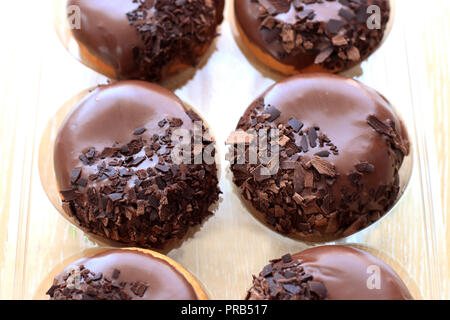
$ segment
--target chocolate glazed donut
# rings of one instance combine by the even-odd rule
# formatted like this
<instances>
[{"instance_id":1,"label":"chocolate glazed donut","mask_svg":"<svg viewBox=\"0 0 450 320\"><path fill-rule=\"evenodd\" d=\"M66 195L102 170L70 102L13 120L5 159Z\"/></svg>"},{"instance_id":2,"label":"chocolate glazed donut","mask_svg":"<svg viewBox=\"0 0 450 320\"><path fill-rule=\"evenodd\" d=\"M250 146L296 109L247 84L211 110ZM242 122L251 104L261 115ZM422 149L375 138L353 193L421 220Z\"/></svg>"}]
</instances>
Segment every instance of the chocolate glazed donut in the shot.
<instances>
[{"instance_id":1,"label":"chocolate glazed donut","mask_svg":"<svg viewBox=\"0 0 450 320\"><path fill-rule=\"evenodd\" d=\"M76 261L67 266L60 274L55 277L53 285L47 292L51 300L192 300L205 299L206 297L196 280L180 266L168 258L148 250L128 249L116 249L105 251Z\"/></svg>"},{"instance_id":2,"label":"chocolate glazed donut","mask_svg":"<svg viewBox=\"0 0 450 320\"><path fill-rule=\"evenodd\" d=\"M217 34L216 29L223 19L224 0L195 0L191 1L181 0L148 0L144 1L126 0L117 1L101 0L68 0L68 6L79 6L81 14L81 29L74 29L73 33L81 48L82 59L89 60L89 65L93 65L101 72L111 77L119 79L135 79L151 81L161 81L190 66L195 66L207 50Z\"/></svg>"},{"instance_id":3,"label":"chocolate glazed donut","mask_svg":"<svg viewBox=\"0 0 450 320\"><path fill-rule=\"evenodd\" d=\"M279 129L279 170L271 175L260 174L267 165L258 158L258 163L239 163L239 147L235 142L231 168L235 184L240 188L245 199L249 201L256 210L257 217L270 227L279 232L305 241L326 241L348 236L370 225L382 217L396 203L399 193L399 171L404 159L409 153L409 142L407 133L402 123L387 100L375 91L354 80L327 74L309 74L290 78L272 86L249 107L239 122L237 131Z\"/></svg>"},{"instance_id":4,"label":"chocolate glazed donut","mask_svg":"<svg viewBox=\"0 0 450 320\"><path fill-rule=\"evenodd\" d=\"M196 113L187 109L181 100L170 91L157 85L141 81L123 81L95 89L78 104L62 125L55 141L54 158L55 172L64 210L83 230L102 238L140 247L164 249L169 245L181 240L211 215L210 206L218 200L219 191L216 164L198 163L191 159L190 163L177 163L173 161L172 152L176 146L172 134L177 130L182 130L190 135L186 137L191 143L195 130L194 121L202 121ZM208 136L208 128L199 126L203 133L203 150L214 143ZM211 148L213 159L215 149Z\"/></svg>"},{"instance_id":5,"label":"chocolate glazed donut","mask_svg":"<svg viewBox=\"0 0 450 320\"><path fill-rule=\"evenodd\" d=\"M328 72L332 73L346 70L356 65L365 59L377 49L383 38L390 15L390 7L389 0L323 0L234 0L237 25L238 30L244 43L256 58L269 67L282 73L290 75L302 72ZM379 25L369 28L368 21L373 23L372 15L374 11L370 8L379 8Z\"/></svg>"},{"instance_id":6,"label":"chocolate glazed donut","mask_svg":"<svg viewBox=\"0 0 450 320\"><path fill-rule=\"evenodd\" d=\"M413 300L411 294L399 276L387 265L381 260L362 250L350 247L340 246L322 246L309 249L293 255L288 254L279 259L272 260L270 264L265 267L258 277L254 277L252 288L248 292L246 299L251 300L378 300Z\"/></svg>"}]
</instances>

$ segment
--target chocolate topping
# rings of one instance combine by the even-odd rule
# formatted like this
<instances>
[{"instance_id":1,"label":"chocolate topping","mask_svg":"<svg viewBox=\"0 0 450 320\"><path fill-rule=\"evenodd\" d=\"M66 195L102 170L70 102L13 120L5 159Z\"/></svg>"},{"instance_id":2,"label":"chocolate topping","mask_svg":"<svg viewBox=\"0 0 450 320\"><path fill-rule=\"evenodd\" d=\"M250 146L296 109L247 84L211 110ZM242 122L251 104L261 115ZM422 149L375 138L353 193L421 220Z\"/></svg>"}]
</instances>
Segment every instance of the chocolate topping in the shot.
<instances>
[{"instance_id":1,"label":"chocolate topping","mask_svg":"<svg viewBox=\"0 0 450 320\"><path fill-rule=\"evenodd\" d=\"M301 260L293 260L291 255L286 255L280 259L272 260L269 265L265 266L263 270L258 277L253 276L253 285L246 295L246 300L323 300L327 297L327 292L326 288L322 282L313 281L313 277L305 272Z\"/></svg>"},{"instance_id":2,"label":"chocolate topping","mask_svg":"<svg viewBox=\"0 0 450 320\"><path fill-rule=\"evenodd\" d=\"M182 102L168 90L152 84L138 81L128 81L98 88L86 97L67 118L61 128L55 143L54 163L57 181L63 200L63 209L85 230L98 236L128 244L145 247L162 248L171 240L184 238L189 228L200 224L211 214L209 207L218 200L217 169L215 164L175 164L172 160L171 152L175 146L172 141L172 133L177 129L186 129L193 139L193 123ZM205 141L202 150L210 143Z\"/></svg>"},{"instance_id":3,"label":"chocolate topping","mask_svg":"<svg viewBox=\"0 0 450 320\"><path fill-rule=\"evenodd\" d=\"M388 102L375 91L354 80L323 74L312 74L293 77L272 86L248 108L237 127L239 131L279 129L279 170L272 175L261 175L264 166L259 156L256 163L250 163L240 164L238 142L233 142L233 154L227 158L232 162L231 168L236 185L241 189L244 198L255 207L257 216L276 231L307 241L325 241L348 236L372 224L387 212L397 200L399 192L399 170L405 156L409 154L409 143L406 130ZM265 114L268 107L277 110L277 118L260 117ZM262 151L257 145L258 154Z\"/></svg>"},{"instance_id":4,"label":"chocolate topping","mask_svg":"<svg viewBox=\"0 0 450 320\"><path fill-rule=\"evenodd\" d=\"M76 5L80 7L82 16L80 30L73 30L75 38L93 55L114 68L117 79L136 79L152 81L158 81L172 74L185 65L195 65L216 36L216 29L223 19L224 0L148 0L144 1L130 0L113 1L105 0L69 0L68 5Z\"/></svg>"},{"instance_id":5,"label":"chocolate topping","mask_svg":"<svg viewBox=\"0 0 450 320\"><path fill-rule=\"evenodd\" d=\"M235 13L240 27L251 42L283 64L295 67L299 71L313 64L317 64L330 71L337 72L350 68L366 58L379 46L382 40L390 14L389 0L355 0L351 1L329 0L235 0ZM372 14L367 12L371 4L380 7L380 29L370 29L367 23Z\"/></svg>"},{"instance_id":6,"label":"chocolate topping","mask_svg":"<svg viewBox=\"0 0 450 320\"><path fill-rule=\"evenodd\" d=\"M73 263L56 277L52 286L47 293L52 300L196 300L197 297L194 290L187 280L175 269L165 261L147 254L133 250L110 250L90 257L81 259Z\"/></svg>"},{"instance_id":7,"label":"chocolate topping","mask_svg":"<svg viewBox=\"0 0 450 320\"><path fill-rule=\"evenodd\" d=\"M248 292L246 298L248 300L320 300L324 299L333 300L412 300L411 295L403 282L395 272L382 261L362 250L343 246L323 246L306 250L292 256L292 260L288 261L281 259L274 260L264 268L258 277L253 276L253 285ZM374 267L378 268L380 284L378 288L375 281L373 287L369 277L378 275L371 273Z\"/></svg>"}]
</instances>

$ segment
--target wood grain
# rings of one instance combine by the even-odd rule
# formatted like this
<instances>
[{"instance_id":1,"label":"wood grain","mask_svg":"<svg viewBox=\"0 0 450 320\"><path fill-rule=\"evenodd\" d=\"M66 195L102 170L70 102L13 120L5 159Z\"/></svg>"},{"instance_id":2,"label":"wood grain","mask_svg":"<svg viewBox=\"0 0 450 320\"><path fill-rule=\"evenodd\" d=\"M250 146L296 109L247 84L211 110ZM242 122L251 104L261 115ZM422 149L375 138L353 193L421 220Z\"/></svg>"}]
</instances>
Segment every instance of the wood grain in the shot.
<instances>
[{"instance_id":1,"label":"wood grain","mask_svg":"<svg viewBox=\"0 0 450 320\"><path fill-rule=\"evenodd\" d=\"M104 77L93 72L75 60L61 44L54 31L51 1L23 0L5 2L6 9L0 11L0 35L4 44L0 53L0 175L0 299L32 299L53 268L85 249L95 246L77 229L66 222L58 213L44 193L39 176L39 150L41 139L49 121L62 105L84 89L106 81ZM428 0L435 10L423 10L423 0L397 0L394 27L386 42L369 61L362 64L359 79L387 96L403 116L410 130L414 148L415 169L409 188L395 211L371 229L341 242L361 244L387 261L400 273L418 298L450 298L449 277L450 262L446 249L450 244L450 226L448 222L450 191L449 187L450 173L448 158L450 145L448 128L449 120L449 36L450 2L446 0ZM224 194L216 215L190 240L180 249L173 251L168 255L188 269L203 283L212 298L242 298L251 280L251 274L259 271L266 261L289 251L300 251L307 245L281 237L268 230L250 216L233 190L223 158L221 187ZM199 110L212 126L223 155L226 151L222 143L233 129L245 107L274 80L248 62L233 38L230 24L226 21L222 27L216 50L207 62L186 85L176 91L179 96ZM20 22L10 12L22 12Z\"/></svg>"}]
</instances>

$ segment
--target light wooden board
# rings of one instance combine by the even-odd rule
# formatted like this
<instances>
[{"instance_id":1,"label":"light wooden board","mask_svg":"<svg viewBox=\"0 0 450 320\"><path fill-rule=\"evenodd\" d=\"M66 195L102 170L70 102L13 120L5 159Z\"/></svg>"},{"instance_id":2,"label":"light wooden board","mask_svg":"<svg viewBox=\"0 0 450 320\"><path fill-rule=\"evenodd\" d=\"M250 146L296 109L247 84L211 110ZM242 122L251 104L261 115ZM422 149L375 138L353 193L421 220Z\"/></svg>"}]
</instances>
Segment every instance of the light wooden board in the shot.
<instances>
[{"instance_id":1,"label":"light wooden board","mask_svg":"<svg viewBox=\"0 0 450 320\"><path fill-rule=\"evenodd\" d=\"M49 120L64 103L83 90L107 80L78 63L62 46L53 29L51 1L8 1L0 12L0 34L2 41L0 56L0 191L0 299L31 299L51 271L68 258L93 245L75 228L62 219L44 193L39 176L38 164L41 136ZM412 139L415 145L415 170L410 187L395 212L371 229L345 241L363 244L392 264L419 296L426 298L449 298L449 261L446 250L450 243L448 218L450 193L449 185L450 177L448 158L450 145L448 128L449 118L449 36L450 2L446 0L428 0L434 10L424 10L422 0L397 0L394 27L387 41L373 57L362 65L363 74L358 79L382 92L401 112L412 132ZM250 284L251 274L259 271L266 261L290 251L299 251L307 246L301 243L286 239L269 231L250 216L232 191L230 177L223 159L221 188L225 191L217 213L193 239L168 255L186 267L202 281L212 298L241 298ZM245 107L274 80L262 74L249 63L234 41L230 25L227 20L222 27L216 50L207 63L185 86L175 91L179 96L199 110L212 126L223 156L226 152L222 142L234 127ZM21 12L20 20L10 13ZM417 124L419 131L412 130Z\"/></svg>"}]
</instances>

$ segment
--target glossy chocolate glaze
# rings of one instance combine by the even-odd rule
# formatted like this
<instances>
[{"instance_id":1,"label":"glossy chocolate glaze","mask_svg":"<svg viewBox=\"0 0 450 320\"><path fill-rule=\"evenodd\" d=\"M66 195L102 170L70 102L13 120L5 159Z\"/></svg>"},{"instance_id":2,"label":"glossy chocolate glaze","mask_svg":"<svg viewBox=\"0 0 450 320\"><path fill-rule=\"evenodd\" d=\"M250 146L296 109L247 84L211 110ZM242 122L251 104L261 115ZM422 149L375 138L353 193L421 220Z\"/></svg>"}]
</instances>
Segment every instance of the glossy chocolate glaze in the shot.
<instances>
[{"instance_id":1,"label":"glossy chocolate glaze","mask_svg":"<svg viewBox=\"0 0 450 320\"><path fill-rule=\"evenodd\" d=\"M300 71L313 64L319 51L309 52L304 51L294 54L286 54L282 46L280 41L267 41L266 38L273 38L270 30L260 27L261 23L259 16L259 5L258 1L248 0L234 0L235 10L235 16L240 27L250 42L258 47L264 52L270 55L283 64L294 67ZM315 17L309 21L313 23L317 23L326 24L331 18L342 22L347 23L347 21L339 15L339 11L345 7L338 1L324 1L321 3L303 3L305 10L313 9ZM296 10L292 1L289 12L284 13L279 13L274 16L275 19L288 24L295 24L295 20ZM343 34L344 28L338 33ZM363 61L367 56L361 58ZM357 64L356 61L353 65Z\"/></svg>"},{"instance_id":2,"label":"glossy chocolate glaze","mask_svg":"<svg viewBox=\"0 0 450 320\"><path fill-rule=\"evenodd\" d=\"M150 140L153 134L163 134L166 130L158 126L158 122L169 117L183 120L182 128L189 130L193 129L193 122L188 116L183 102L170 91L154 84L138 81L126 81L99 87L85 97L66 119L61 128L55 142L54 159L56 178L60 190L66 190L71 189L70 176L72 169L83 166L83 172L88 175L96 171L97 164L90 167L82 164L79 157L83 150L90 147L102 150L106 147L110 147L114 144L125 144L136 138L133 134L135 129L144 127L148 130L140 137ZM157 164L156 160L151 163L148 159L139 165L136 169L153 167Z\"/></svg>"},{"instance_id":3,"label":"glossy chocolate glaze","mask_svg":"<svg viewBox=\"0 0 450 320\"><path fill-rule=\"evenodd\" d=\"M108 0L68 0L68 6L75 5L80 7L81 11L81 28L73 30L74 37L93 55L108 65L112 66L118 79L140 79L146 76L139 73L139 67L133 59L133 50L136 48L144 49L144 45L135 27L131 25L127 17L128 13L138 8L140 2L134 2L131 0L112 1ZM224 0L216 0L215 3L218 11L217 18L217 25L223 20L223 14ZM149 7L154 6L155 0L145 0Z\"/></svg>"},{"instance_id":4,"label":"glossy chocolate glaze","mask_svg":"<svg viewBox=\"0 0 450 320\"><path fill-rule=\"evenodd\" d=\"M138 300L198 300L193 288L186 278L173 267L166 262L150 255L136 250L124 250L117 249L106 251L93 256L80 259L68 266L56 279L60 279L72 266L83 266L96 274L101 273L106 277L112 278L112 274L116 269L120 271L119 279L114 280L119 283L124 282L130 283L135 282L146 282L149 286L143 297L139 297L133 294L127 285L126 290L128 294Z\"/></svg>"},{"instance_id":5,"label":"glossy chocolate glaze","mask_svg":"<svg viewBox=\"0 0 450 320\"><path fill-rule=\"evenodd\" d=\"M332 300L408 300L413 299L409 291L403 282L395 272L387 265L377 258L362 250L354 248L342 246L323 246L306 250L292 256L294 260L300 259L306 273L312 275L315 281L320 281L327 287L327 299ZM367 282L373 271L368 272L370 266L375 266L379 268L380 272L380 289L368 289Z\"/></svg>"},{"instance_id":6,"label":"glossy chocolate glaze","mask_svg":"<svg viewBox=\"0 0 450 320\"><path fill-rule=\"evenodd\" d=\"M334 187L336 193L343 186L351 187L344 175L354 170L355 165L364 161L368 161L375 166L375 171L363 177L364 184L369 186L388 185L392 184L394 178L396 157L393 157L387 147L385 138L367 124L367 115L374 115L383 122L390 120L394 122L396 128L400 128L400 133L404 140L408 140L407 132L387 100L374 90L354 80L326 74L311 74L290 78L274 85L263 94L265 104L274 106L281 112L281 116L275 121L276 124L287 123L291 118L295 118L303 122L305 128L316 126L320 127L320 131L328 136L339 149L339 155L332 154L326 159L331 161L344 179L338 179ZM306 155L312 158L321 148L310 148Z\"/></svg>"}]
</instances>

